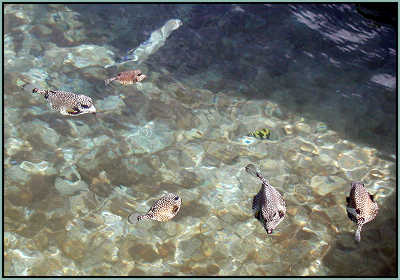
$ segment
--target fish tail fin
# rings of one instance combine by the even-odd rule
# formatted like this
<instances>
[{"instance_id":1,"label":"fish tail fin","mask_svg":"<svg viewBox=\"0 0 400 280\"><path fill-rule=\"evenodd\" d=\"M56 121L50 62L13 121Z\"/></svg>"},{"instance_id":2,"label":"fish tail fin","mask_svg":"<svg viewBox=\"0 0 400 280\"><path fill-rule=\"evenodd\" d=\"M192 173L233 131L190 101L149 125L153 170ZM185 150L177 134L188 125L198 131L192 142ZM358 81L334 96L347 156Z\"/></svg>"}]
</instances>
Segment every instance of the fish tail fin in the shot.
<instances>
[{"instance_id":1,"label":"fish tail fin","mask_svg":"<svg viewBox=\"0 0 400 280\"><path fill-rule=\"evenodd\" d=\"M26 91L32 93L36 93L43 94L44 92L44 90L40 90L34 85L29 83L22 86L22 88Z\"/></svg>"},{"instance_id":2,"label":"fish tail fin","mask_svg":"<svg viewBox=\"0 0 400 280\"><path fill-rule=\"evenodd\" d=\"M355 233L355 240L358 242L360 242L361 238L361 233L362 225L358 225L357 229Z\"/></svg>"},{"instance_id":3,"label":"fish tail fin","mask_svg":"<svg viewBox=\"0 0 400 280\"><path fill-rule=\"evenodd\" d=\"M258 177L258 172L256 168L253 164L248 164L245 168L246 172L247 172L252 175L256 177Z\"/></svg>"},{"instance_id":4,"label":"fish tail fin","mask_svg":"<svg viewBox=\"0 0 400 280\"><path fill-rule=\"evenodd\" d=\"M149 220L153 217L152 216L148 214L142 215L136 214L138 213L134 213L132 214L128 217L128 221L132 224L133 224L137 222L143 220Z\"/></svg>"},{"instance_id":5,"label":"fish tail fin","mask_svg":"<svg viewBox=\"0 0 400 280\"><path fill-rule=\"evenodd\" d=\"M37 93L42 95L47 99L49 95L49 91L47 90L41 90L35 87L35 88L32 89L32 93Z\"/></svg>"},{"instance_id":6,"label":"fish tail fin","mask_svg":"<svg viewBox=\"0 0 400 280\"><path fill-rule=\"evenodd\" d=\"M104 80L106 86L116 79L114 76L113 78L111 78Z\"/></svg>"},{"instance_id":7,"label":"fish tail fin","mask_svg":"<svg viewBox=\"0 0 400 280\"><path fill-rule=\"evenodd\" d=\"M134 213L133 213L129 215L128 218L129 223L133 224L137 222L138 220L139 222L139 216L141 215Z\"/></svg>"},{"instance_id":8,"label":"fish tail fin","mask_svg":"<svg viewBox=\"0 0 400 280\"><path fill-rule=\"evenodd\" d=\"M262 181L263 184L268 185L269 185L267 181L257 169L253 164L248 164L245 168L246 171L250 174L258 178Z\"/></svg>"},{"instance_id":9,"label":"fish tail fin","mask_svg":"<svg viewBox=\"0 0 400 280\"><path fill-rule=\"evenodd\" d=\"M136 215L136 219L137 221L146 220L151 220L153 216L148 214L144 214L146 215Z\"/></svg>"}]
</instances>

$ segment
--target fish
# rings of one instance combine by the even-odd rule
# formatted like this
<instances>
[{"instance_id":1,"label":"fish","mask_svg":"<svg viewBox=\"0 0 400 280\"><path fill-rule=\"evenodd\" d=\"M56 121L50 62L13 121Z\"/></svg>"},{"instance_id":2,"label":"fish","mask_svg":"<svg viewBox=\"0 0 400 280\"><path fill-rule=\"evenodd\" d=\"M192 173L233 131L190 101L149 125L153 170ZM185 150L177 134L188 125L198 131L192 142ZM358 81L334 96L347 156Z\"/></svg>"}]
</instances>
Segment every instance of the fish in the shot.
<instances>
[{"instance_id":1,"label":"fish","mask_svg":"<svg viewBox=\"0 0 400 280\"><path fill-rule=\"evenodd\" d=\"M125 71L117 74L117 76L110 78L105 80L105 85L107 85L110 83L115 80L124 85L128 85L133 84L137 82L139 82L145 79L146 77L146 75L142 74L141 70L132 70L128 71Z\"/></svg>"},{"instance_id":2,"label":"fish","mask_svg":"<svg viewBox=\"0 0 400 280\"><path fill-rule=\"evenodd\" d=\"M355 234L355 240L359 243L361 240L361 232L364 225L365 224L374 220L378 213L379 208L377 202L374 201L374 196L369 193L362 182L351 182L350 196L346 197L347 206L346 208L347 214L350 220L357 224L357 228Z\"/></svg>"},{"instance_id":3,"label":"fish","mask_svg":"<svg viewBox=\"0 0 400 280\"><path fill-rule=\"evenodd\" d=\"M154 220L162 222L165 222L170 220L176 216L180 209L182 201L180 197L173 193L169 193L156 200L153 205L148 212L144 215L138 215L135 213L131 214L128 218L128 222L132 223L143 220Z\"/></svg>"},{"instance_id":4,"label":"fish","mask_svg":"<svg viewBox=\"0 0 400 280\"><path fill-rule=\"evenodd\" d=\"M286 204L282 196L274 187L270 185L267 181L260 173L253 164L249 164L245 167L245 171L261 180L262 184L261 188L257 194L253 199L252 209L256 211L255 217L262 222L267 234L272 234L278 225L282 222L285 217L286 213Z\"/></svg>"},{"instance_id":5,"label":"fish","mask_svg":"<svg viewBox=\"0 0 400 280\"><path fill-rule=\"evenodd\" d=\"M42 90L37 88L33 88L31 93L36 93L40 94L45 98L49 105L51 109L60 113L63 115L74 116L90 113L96 114L96 109L91 98L85 95L81 94L77 94L70 92L58 90Z\"/></svg>"},{"instance_id":6,"label":"fish","mask_svg":"<svg viewBox=\"0 0 400 280\"><path fill-rule=\"evenodd\" d=\"M158 51L165 43L167 39L173 31L179 28L184 23L179 19L170 19L160 28L152 32L147 40L139 45L136 49L132 49L128 51L126 55L119 61L103 66L107 68L120 65L130 62L134 62L138 65L146 61L148 57Z\"/></svg>"},{"instance_id":7,"label":"fish","mask_svg":"<svg viewBox=\"0 0 400 280\"><path fill-rule=\"evenodd\" d=\"M249 133L248 136L250 136L261 139L270 139L270 130L267 128L265 128L260 130L256 130L254 131Z\"/></svg>"}]
</instances>

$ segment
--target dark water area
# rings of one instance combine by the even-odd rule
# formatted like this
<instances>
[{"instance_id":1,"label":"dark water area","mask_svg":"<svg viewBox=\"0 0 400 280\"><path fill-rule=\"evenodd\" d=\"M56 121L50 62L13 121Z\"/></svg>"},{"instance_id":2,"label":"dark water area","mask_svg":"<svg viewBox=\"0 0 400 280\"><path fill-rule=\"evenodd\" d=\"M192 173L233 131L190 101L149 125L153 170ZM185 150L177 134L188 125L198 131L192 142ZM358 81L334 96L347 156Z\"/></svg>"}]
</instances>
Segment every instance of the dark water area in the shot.
<instances>
[{"instance_id":1,"label":"dark water area","mask_svg":"<svg viewBox=\"0 0 400 280\"><path fill-rule=\"evenodd\" d=\"M174 38L162 51L152 56L148 62L156 67L165 67L178 79L189 79L212 69L215 74L200 81L201 85L215 92L228 89L242 94L250 98L269 99L278 103L289 112L297 112L319 121L326 122L330 128L355 141L373 146L388 155L395 153L396 123L397 119L396 70L397 57L395 28L389 24L381 24L362 15L355 4L293 4L237 5L162 5L153 4L149 5L68 5L81 14L88 30L102 34L113 33L117 36L100 36L103 42L112 45L121 56L128 50L135 47L147 38L149 31L155 29L170 17L182 18L183 26L173 34ZM388 10L396 8L396 4L382 5Z\"/></svg>"}]
</instances>

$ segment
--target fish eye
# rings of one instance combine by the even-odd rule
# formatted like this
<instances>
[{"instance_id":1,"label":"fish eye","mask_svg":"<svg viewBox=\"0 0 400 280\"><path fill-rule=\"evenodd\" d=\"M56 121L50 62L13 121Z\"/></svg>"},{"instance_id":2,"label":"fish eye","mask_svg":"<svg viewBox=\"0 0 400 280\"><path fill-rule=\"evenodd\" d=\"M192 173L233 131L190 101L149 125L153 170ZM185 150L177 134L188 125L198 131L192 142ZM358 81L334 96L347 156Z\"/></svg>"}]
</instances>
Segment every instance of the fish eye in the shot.
<instances>
[{"instance_id":1,"label":"fish eye","mask_svg":"<svg viewBox=\"0 0 400 280\"><path fill-rule=\"evenodd\" d=\"M179 200L179 196L177 196L173 199L175 200Z\"/></svg>"},{"instance_id":2,"label":"fish eye","mask_svg":"<svg viewBox=\"0 0 400 280\"><path fill-rule=\"evenodd\" d=\"M89 105L81 104L81 107L87 109L90 107Z\"/></svg>"}]
</instances>

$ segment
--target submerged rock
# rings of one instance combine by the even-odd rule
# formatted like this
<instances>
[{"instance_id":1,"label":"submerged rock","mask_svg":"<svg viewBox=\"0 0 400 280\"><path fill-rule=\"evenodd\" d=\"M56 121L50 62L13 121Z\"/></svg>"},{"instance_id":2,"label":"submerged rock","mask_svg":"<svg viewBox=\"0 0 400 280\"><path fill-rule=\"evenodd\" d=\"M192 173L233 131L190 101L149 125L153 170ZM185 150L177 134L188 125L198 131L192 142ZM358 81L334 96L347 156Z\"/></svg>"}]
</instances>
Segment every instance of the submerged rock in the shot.
<instances>
[{"instance_id":1,"label":"submerged rock","mask_svg":"<svg viewBox=\"0 0 400 280\"><path fill-rule=\"evenodd\" d=\"M343 192L348 182L342 178L341 178L337 176L314 176L311 180L311 187L320 195L325 195L332 192L337 191Z\"/></svg>"},{"instance_id":2,"label":"submerged rock","mask_svg":"<svg viewBox=\"0 0 400 280\"><path fill-rule=\"evenodd\" d=\"M15 138L9 138L6 143L5 146L5 151L8 156L12 156L16 154L20 151L31 151L32 149L32 147L28 141Z\"/></svg>"},{"instance_id":3,"label":"submerged rock","mask_svg":"<svg viewBox=\"0 0 400 280\"><path fill-rule=\"evenodd\" d=\"M98 100L96 103L96 107L98 107L101 112L109 112L116 113L122 109L125 105L124 101L118 96L107 96L107 97L101 100Z\"/></svg>"},{"instance_id":4,"label":"submerged rock","mask_svg":"<svg viewBox=\"0 0 400 280\"><path fill-rule=\"evenodd\" d=\"M24 161L18 166L22 169L30 173L36 174L51 175L56 174L56 171L54 167L50 165L47 161L43 161L39 163L33 163L28 161Z\"/></svg>"},{"instance_id":5,"label":"submerged rock","mask_svg":"<svg viewBox=\"0 0 400 280\"><path fill-rule=\"evenodd\" d=\"M80 191L88 191L89 189L88 185L85 181L80 180L73 182L57 177L55 183L55 187L61 195L72 195Z\"/></svg>"},{"instance_id":6,"label":"submerged rock","mask_svg":"<svg viewBox=\"0 0 400 280\"><path fill-rule=\"evenodd\" d=\"M144 126L136 126L132 125L133 128L128 132L123 133L122 135L128 145L130 150L135 154L148 153L153 153L161 150L171 145L174 141L174 132L166 123L160 122L156 122L152 121Z\"/></svg>"},{"instance_id":7,"label":"submerged rock","mask_svg":"<svg viewBox=\"0 0 400 280\"><path fill-rule=\"evenodd\" d=\"M56 131L50 127L49 126L46 122L38 120L34 120L34 121L26 123L25 123L21 126L21 130L23 134L28 135L31 137L38 135L42 142L52 147L53 148L57 148L57 145L59 141L60 137Z\"/></svg>"},{"instance_id":8,"label":"submerged rock","mask_svg":"<svg viewBox=\"0 0 400 280\"><path fill-rule=\"evenodd\" d=\"M65 48L60 48L56 46L53 46L46 51L43 58L44 61L48 61L52 65L63 65L70 64L75 67L78 68L92 67L97 66L102 67L107 64L112 62L113 60L114 53L105 47L94 45L83 44L75 47Z\"/></svg>"}]
</instances>

